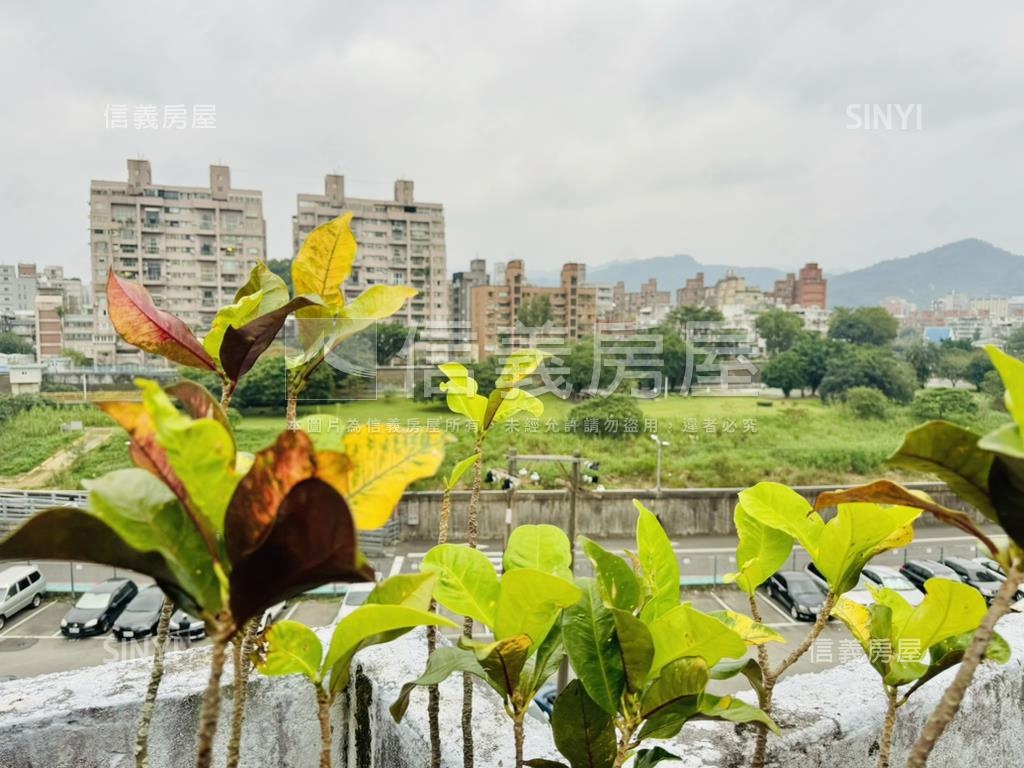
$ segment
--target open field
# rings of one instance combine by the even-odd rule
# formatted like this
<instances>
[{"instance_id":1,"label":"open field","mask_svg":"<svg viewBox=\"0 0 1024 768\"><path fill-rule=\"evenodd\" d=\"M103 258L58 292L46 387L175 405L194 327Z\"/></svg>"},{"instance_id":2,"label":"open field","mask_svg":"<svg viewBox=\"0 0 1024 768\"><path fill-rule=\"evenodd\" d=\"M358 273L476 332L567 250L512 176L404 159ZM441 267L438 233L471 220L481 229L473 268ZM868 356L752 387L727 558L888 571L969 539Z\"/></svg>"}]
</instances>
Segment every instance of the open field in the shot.
<instances>
[{"instance_id":1,"label":"open field","mask_svg":"<svg viewBox=\"0 0 1024 768\"><path fill-rule=\"evenodd\" d=\"M572 424L572 404L546 396L544 417L532 423L522 420L496 427L488 439L485 456L487 466L504 466L506 452L569 454L578 450L587 458L600 462L599 482L608 488L643 487L655 484L656 447L647 434L655 431L671 444L663 449L662 483L664 487L742 487L765 479L795 484L855 482L886 473L883 460L899 445L904 432L920 422L907 408L893 406L886 420L859 420L843 406L825 406L814 398L789 400L746 397L675 397L639 402L645 419L635 436L616 439L585 433L583 423ZM449 448L443 472L472 451L474 437L464 419L454 417L442 406L397 397L335 404L301 410L303 424L322 448L337 446L346 427L352 423L376 423L383 432L391 426L435 426L450 432L456 440ZM129 464L125 441L116 439L79 459L73 466L53 479L52 486L77 487L81 481ZM236 430L240 449L254 452L269 444L284 425L283 418L248 415ZM973 427L984 432L1008 418L983 402ZM0 447L0 462L24 467L30 459L16 458L21 442ZM542 477L536 486L549 487L559 484L557 469L552 465L535 467ZM33 448L32 457L37 463L63 444L55 435L50 452ZM414 489L438 488L437 480L421 481Z\"/></svg>"}]
</instances>

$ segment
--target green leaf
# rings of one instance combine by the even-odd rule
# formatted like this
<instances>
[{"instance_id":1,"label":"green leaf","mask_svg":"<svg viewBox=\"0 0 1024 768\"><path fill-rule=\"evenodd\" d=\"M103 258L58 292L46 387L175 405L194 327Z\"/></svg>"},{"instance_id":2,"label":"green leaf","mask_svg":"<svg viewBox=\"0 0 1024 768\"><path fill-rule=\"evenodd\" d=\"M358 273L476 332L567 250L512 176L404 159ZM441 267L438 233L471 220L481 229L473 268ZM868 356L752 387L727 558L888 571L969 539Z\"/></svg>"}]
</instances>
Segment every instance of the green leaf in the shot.
<instances>
[{"instance_id":1,"label":"green leaf","mask_svg":"<svg viewBox=\"0 0 1024 768\"><path fill-rule=\"evenodd\" d=\"M1004 399L1008 410L1017 426L1024 426L1024 363L992 345L987 345L986 349L992 362L999 374L1005 389ZM1020 443L1018 438L1018 448Z\"/></svg>"},{"instance_id":2,"label":"green leaf","mask_svg":"<svg viewBox=\"0 0 1024 768\"><path fill-rule=\"evenodd\" d=\"M474 454L462 460L455 465L447 478L445 478L445 488L452 491L463 475L481 458L481 453L474 453Z\"/></svg>"},{"instance_id":3,"label":"green leaf","mask_svg":"<svg viewBox=\"0 0 1024 768\"><path fill-rule=\"evenodd\" d=\"M647 681L654 656L654 642L648 627L631 613L615 608L611 608L627 686L630 691L635 693L642 690Z\"/></svg>"},{"instance_id":4,"label":"green leaf","mask_svg":"<svg viewBox=\"0 0 1024 768\"><path fill-rule=\"evenodd\" d=\"M357 652L371 645L389 642L413 628L419 626L456 627L453 622L434 613L406 606L373 604L367 602L340 620L335 628L324 664L325 670L330 670L330 690L335 694L348 684L350 663Z\"/></svg>"},{"instance_id":5,"label":"green leaf","mask_svg":"<svg viewBox=\"0 0 1024 768\"><path fill-rule=\"evenodd\" d=\"M258 261L250 272L247 282L237 291L233 299L233 303L238 303L244 297L260 292L261 300L258 315L264 315L281 307L289 302L289 292L285 281L270 270L264 262Z\"/></svg>"},{"instance_id":6,"label":"green leaf","mask_svg":"<svg viewBox=\"0 0 1024 768\"><path fill-rule=\"evenodd\" d=\"M780 531L795 539L806 549L813 559L818 550L819 541L825 524L820 516L812 513L812 507L804 497L782 484L770 482L762 482L739 493L739 499L745 513L764 526Z\"/></svg>"},{"instance_id":7,"label":"green leaf","mask_svg":"<svg viewBox=\"0 0 1024 768\"><path fill-rule=\"evenodd\" d=\"M196 600L207 615L215 615L220 609L220 586L212 566L210 553L199 532L188 518L174 494L156 477L145 470L133 468L113 471L95 480L82 481L88 491L88 510L105 523L129 546L140 552L155 552L160 554L173 574L175 582Z\"/></svg>"},{"instance_id":8,"label":"green leaf","mask_svg":"<svg viewBox=\"0 0 1024 768\"><path fill-rule=\"evenodd\" d=\"M700 612L687 603L678 606L649 624L655 651L650 674L655 676L662 667L670 662L683 657L701 657L710 667L727 657L738 658L746 654L747 646L742 637L717 619Z\"/></svg>"},{"instance_id":9,"label":"green leaf","mask_svg":"<svg viewBox=\"0 0 1024 768\"><path fill-rule=\"evenodd\" d=\"M902 445L887 461L890 465L911 471L935 475L948 484L955 493L991 519L995 520L995 511L989 498L988 478L992 462L991 455L978 447L979 435L970 430L947 422L931 421L906 433Z\"/></svg>"},{"instance_id":10,"label":"green leaf","mask_svg":"<svg viewBox=\"0 0 1024 768\"><path fill-rule=\"evenodd\" d=\"M263 651L258 658L256 665L261 673L268 676L281 676L297 674L305 675L315 686L321 683L321 663L323 651L319 638L311 629L298 622L287 620L282 620L271 625L264 636Z\"/></svg>"},{"instance_id":11,"label":"green leaf","mask_svg":"<svg viewBox=\"0 0 1024 768\"><path fill-rule=\"evenodd\" d=\"M377 584L366 600L366 605L400 605L425 611L429 609L431 603L433 591L437 578L436 573L423 572L416 574L396 574Z\"/></svg>"},{"instance_id":12,"label":"green leaf","mask_svg":"<svg viewBox=\"0 0 1024 768\"><path fill-rule=\"evenodd\" d=\"M522 525L514 529L509 537L503 557L503 569L506 573L519 568L530 568L571 581L572 575L570 568L572 557L569 540L561 529L551 525Z\"/></svg>"},{"instance_id":13,"label":"green leaf","mask_svg":"<svg viewBox=\"0 0 1024 768\"><path fill-rule=\"evenodd\" d=\"M543 401L526 391L516 388L511 389L496 389L489 395L483 419L483 427L485 431L494 424L503 422L523 414L538 419L543 415L544 409Z\"/></svg>"},{"instance_id":14,"label":"green leaf","mask_svg":"<svg viewBox=\"0 0 1024 768\"><path fill-rule=\"evenodd\" d=\"M501 389L508 389L514 387L521 381L533 373L546 358L551 357L549 353L534 349L515 351L507 357L496 379L495 387Z\"/></svg>"},{"instance_id":15,"label":"green leaf","mask_svg":"<svg viewBox=\"0 0 1024 768\"><path fill-rule=\"evenodd\" d=\"M464 648L453 646L441 646L434 650L428 657L426 670L419 678L402 686L399 696L389 709L395 721L400 723L408 707L410 694L416 686L430 686L439 684L452 674L458 672L465 672L473 675L493 686L492 682L472 651Z\"/></svg>"},{"instance_id":16,"label":"green leaf","mask_svg":"<svg viewBox=\"0 0 1024 768\"><path fill-rule=\"evenodd\" d=\"M213 359L219 359L221 346L224 339L224 333L228 327L240 328L259 316L259 309L263 298L262 293L256 292L243 297L235 302L219 309L213 319L210 329L202 341L203 347Z\"/></svg>"},{"instance_id":17,"label":"green leaf","mask_svg":"<svg viewBox=\"0 0 1024 768\"><path fill-rule=\"evenodd\" d=\"M211 418L193 420L176 409L167 395L156 382L140 379L135 382L142 391L143 403L156 429L157 441L166 452L168 462L186 490L194 508L206 518L218 534L223 533L225 512L229 501L241 477L235 470L236 451L233 438L220 422Z\"/></svg>"},{"instance_id":18,"label":"green leaf","mask_svg":"<svg viewBox=\"0 0 1024 768\"><path fill-rule=\"evenodd\" d=\"M346 213L318 227L308 235L292 263L292 281L296 294L314 294L320 296L328 307L341 308L345 302L341 286L350 275L357 249L357 244L350 227L352 212Z\"/></svg>"},{"instance_id":19,"label":"green leaf","mask_svg":"<svg viewBox=\"0 0 1024 768\"><path fill-rule=\"evenodd\" d=\"M500 587L497 575L491 562L482 552L462 545L442 544L432 548L423 559L421 571L438 574L438 581L434 589L434 597L442 605L457 614L466 615L489 627L494 627Z\"/></svg>"},{"instance_id":20,"label":"green leaf","mask_svg":"<svg viewBox=\"0 0 1024 768\"><path fill-rule=\"evenodd\" d=\"M1000 426L988 433L979 440L978 445L980 449L1005 456L1016 460L1024 459L1024 447L1018 425L1010 423Z\"/></svg>"},{"instance_id":21,"label":"green leaf","mask_svg":"<svg viewBox=\"0 0 1024 768\"><path fill-rule=\"evenodd\" d=\"M763 671L756 659L750 658L736 660L724 661L720 662L710 669L710 675L711 679L719 680L730 679L738 674L742 674L746 677L752 688L761 697L764 691L764 680Z\"/></svg>"},{"instance_id":22,"label":"green leaf","mask_svg":"<svg viewBox=\"0 0 1024 768\"><path fill-rule=\"evenodd\" d=\"M707 615L714 617L731 629L737 632L748 646L756 646L771 642L786 643L785 638L769 626L756 622L748 616L730 610L711 611Z\"/></svg>"},{"instance_id":23,"label":"green leaf","mask_svg":"<svg viewBox=\"0 0 1024 768\"><path fill-rule=\"evenodd\" d=\"M603 599L609 606L631 613L641 605L641 587L632 569L624 559L606 550L596 543L584 536L579 536L584 552L593 565Z\"/></svg>"},{"instance_id":24,"label":"green leaf","mask_svg":"<svg viewBox=\"0 0 1024 768\"><path fill-rule=\"evenodd\" d=\"M863 568L874 556L884 551L906 547L914 538L913 523L921 514L919 509L863 503L839 504L837 515L825 525L820 537L820 550L811 557L835 594L842 594L855 588Z\"/></svg>"},{"instance_id":25,"label":"green leaf","mask_svg":"<svg viewBox=\"0 0 1024 768\"><path fill-rule=\"evenodd\" d=\"M978 591L969 585L940 578L933 578L925 582L926 596L907 616L905 620L893 627L895 648L902 641L912 641L923 651L947 639L976 629L987 612L986 602Z\"/></svg>"},{"instance_id":26,"label":"green leaf","mask_svg":"<svg viewBox=\"0 0 1024 768\"><path fill-rule=\"evenodd\" d=\"M706 720L722 720L735 723L745 723L754 722L763 724L778 735L781 731L775 722L762 710L732 696L716 696L712 694L706 693L701 696L697 719Z\"/></svg>"},{"instance_id":27,"label":"green leaf","mask_svg":"<svg viewBox=\"0 0 1024 768\"><path fill-rule=\"evenodd\" d=\"M490 679L493 688L504 696L506 705L510 705L519 687L520 677L529 656L534 647L531 638L525 635L514 635L488 644L465 638L460 638L460 646L471 649Z\"/></svg>"},{"instance_id":28,"label":"green leaf","mask_svg":"<svg viewBox=\"0 0 1024 768\"><path fill-rule=\"evenodd\" d=\"M580 589L561 578L528 568L520 568L504 574L501 580L494 622L491 626L497 640L521 634L529 636L534 644L540 644L557 621L560 611L577 602L581 595Z\"/></svg>"},{"instance_id":29,"label":"green leaf","mask_svg":"<svg viewBox=\"0 0 1024 768\"><path fill-rule=\"evenodd\" d=\"M734 520L739 540L736 556L739 572L727 574L724 578L727 583L735 582L738 587L749 595L753 595L758 586L763 583L783 565L789 557L793 546L793 537L783 531L767 526L746 512L742 503L737 503L734 513Z\"/></svg>"},{"instance_id":30,"label":"green leaf","mask_svg":"<svg viewBox=\"0 0 1024 768\"><path fill-rule=\"evenodd\" d=\"M603 604L596 580L582 577L576 581L583 592L579 602L563 611L562 632L565 646L573 669L591 698L608 713L613 715L618 711L620 698L625 687L625 673L615 630L615 621L610 609Z\"/></svg>"},{"instance_id":31,"label":"green leaf","mask_svg":"<svg viewBox=\"0 0 1024 768\"><path fill-rule=\"evenodd\" d=\"M1021 513L1021 500L1024 496L1024 459L1011 458L1005 455L995 456L989 479L992 500L996 510L999 524L1014 543L1020 547L1024 547L1024 517ZM990 546L990 551L995 547Z\"/></svg>"},{"instance_id":32,"label":"green leaf","mask_svg":"<svg viewBox=\"0 0 1024 768\"><path fill-rule=\"evenodd\" d=\"M646 720L665 707L680 699L698 697L705 689L710 679L708 666L701 658L679 658L665 665L657 676L645 691L641 701L640 712Z\"/></svg>"},{"instance_id":33,"label":"green leaf","mask_svg":"<svg viewBox=\"0 0 1024 768\"><path fill-rule=\"evenodd\" d=\"M488 403L487 398L477 394L478 384L470 375L466 367L458 363L448 363L437 366L448 377L448 381L441 383L440 388L446 395L447 407L454 413L464 415L475 423L481 431L484 427L484 420Z\"/></svg>"},{"instance_id":34,"label":"green leaf","mask_svg":"<svg viewBox=\"0 0 1024 768\"><path fill-rule=\"evenodd\" d=\"M614 763L617 749L616 734L612 717L592 700L578 680L572 680L557 697L552 713L551 722L555 744L561 754L569 761L571 768L611 768Z\"/></svg>"},{"instance_id":35,"label":"green leaf","mask_svg":"<svg viewBox=\"0 0 1024 768\"><path fill-rule=\"evenodd\" d=\"M636 760L632 768L652 768L659 763L666 761L680 761L683 759L662 748L657 746L651 749L644 749L638 750Z\"/></svg>"},{"instance_id":36,"label":"green leaf","mask_svg":"<svg viewBox=\"0 0 1024 768\"><path fill-rule=\"evenodd\" d=\"M531 700L557 671L565 655L560 627L556 624L548 634L535 653L527 662L524 672L524 677L529 681L520 686L524 695L528 695Z\"/></svg>"},{"instance_id":37,"label":"green leaf","mask_svg":"<svg viewBox=\"0 0 1024 768\"><path fill-rule=\"evenodd\" d=\"M678 563L672 544L656 516L635 498L633 502L639 514L637 522L637 554L642 571L643 587L647 599L641 613L641 619L647 624L680 605L680 577Z\"/></svg>"}]
</instances>

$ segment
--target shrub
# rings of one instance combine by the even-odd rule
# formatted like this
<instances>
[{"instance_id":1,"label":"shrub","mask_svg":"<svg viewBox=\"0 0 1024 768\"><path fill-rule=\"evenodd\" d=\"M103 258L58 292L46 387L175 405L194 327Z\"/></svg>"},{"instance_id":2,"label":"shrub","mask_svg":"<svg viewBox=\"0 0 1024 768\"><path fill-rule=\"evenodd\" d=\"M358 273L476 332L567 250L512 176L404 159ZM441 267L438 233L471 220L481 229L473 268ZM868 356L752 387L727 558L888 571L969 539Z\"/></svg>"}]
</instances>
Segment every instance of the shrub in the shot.
<instances>
[{"instance_id":1,"label":"shrub","mask_svg":"<svg viewBox=\"0 0 1024 768\"><path fill-rule=\"evenodd\" d=\"M597 435L614 438L628 438L636 436L642 427L644 419L643 412L632 397L620 394L591 399L573 408L570 412L570 417L576 421L578 429L586 434ZM592 420L596 420L596 428ZM592 428L587 428L588 423Z\"/></svg>"},{"instance_id":2,"label":"shrub","mask_svg":"<svg viewBox=\"0 0 1024 768\"><path fill-rule=\"evenodd\" d=\"M857 386L849 389L845 392L843 400L846 405L858 419L866 420L871 419L885 419L889 409L889 401L881 391L875 388L864 386Z\"/></svg>"},{"instance_id":3,"label":"shrub","mask_svg":"<svg viewBox=\"0 0 1024 768\"><path fill-rule=\"evenodd\" d=\"M970 420L977 416L978 406L970 391L947 388L938 389L922 390L916 393L911 408L915 416L926 420L943 419L955 421L965 421Z\"/></svg>"},{"instance_id":4,"label":"shrub","mask_svg":"<svg viewBox=\"0 0 1024 768\"><path fill-rule=\"evenodd\" d=\"M891 350L876 347L848 346L830 358L825 376L820 385L819 393L823 401L842 400L845 392L854 387L871 387L881 391L888 399L903 404L911 403L916 384L916 379L913 369L906 363L895 358Z\"/></svg>"},{"instance_id":5,"label":"shrub","mask_svg":"<svg viewBox=\"0 0 1024 768\"><path fill-rule=\"evenodd\" d=\"M38 408L58 409L60 405L54 400L34 394L23 394L14 396L0 398L0 424L3 424L23 412Z\"/></svg>"}]
</instances>

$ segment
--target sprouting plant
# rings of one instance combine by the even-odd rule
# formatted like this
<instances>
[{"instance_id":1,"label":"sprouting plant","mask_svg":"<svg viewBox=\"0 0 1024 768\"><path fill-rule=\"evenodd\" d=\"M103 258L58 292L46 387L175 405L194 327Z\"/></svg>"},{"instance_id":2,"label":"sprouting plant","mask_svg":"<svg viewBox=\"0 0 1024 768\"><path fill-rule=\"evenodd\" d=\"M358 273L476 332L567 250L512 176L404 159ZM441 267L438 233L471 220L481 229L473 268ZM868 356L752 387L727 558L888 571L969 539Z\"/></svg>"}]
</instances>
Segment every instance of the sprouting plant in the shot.
<instances>
[{"instance_id":1,"label":"sprouting plant","mask_svg":"<svg viewBox=\"0 0 1024 768\"><path fill-rule=\"evenodd\" d=\"M439 647L429 656L424 674L415 681L404 685L398 700L390 708L397 721L403 718L413 688L438 684L455 672L469 674L485 681L501 698L513 725L516 768L523 764L524 720L534 697L557 668L563 654L558 622L563 609L578 602L581 592L570 580L571 549L565 533L552 526L526 526L515 529L504 554L502 578L498 577L489 559L481 551L453 544L438 545L428 552L421 566L425 572L438 574L433 596L440 605L457 614L468 615L492 632L493 642L461 637L458 646Z\"/></svg>"},{"instance_id":2,"label":"sprouting plant","mask_svg":"<svg viewBox=\"0 0 1024 768\"><path fill-rule=\"evenodd\" d=\"M517 351L509 356L498 375L493 391L486 397L478 393L478 383L460 363L449 363L438 366L448 379L440 386L446 394L446 402L449 409L468 418L476 431L474 471L473 482L467 517L467 545L474 549L478 542L478 514L482 481L483 448L485 439L491 427L524 412L538 419L543 413L543 402L516 386L535 371L548 354L538 350ZM462 726L464 768L472 768L474 761L472 718L472 675L467 671L463 676L463 693ZM468 615L464 619L464 637L472 638L473 619Z\"/></svg>"},{"instance_id":3,"label":"sprouting plant","mask_svg":"<svg viewBox=\"0 0 1024 768\"><path fill-rule=\"evenodd\" d=\"M350 276L357 251L357 244L351 229L352 212L348 212L321 225L308 235L292 264L292 280L296 293L315 296L319 301L296 310L296 323L300 350L287 358L287 419L290 428L297 428L297 398L305 388L313 372L340 343L400 310L406 300L419 293L409 286L373 285L347 304L342 285Z\"/></svg>"},{"instance_id":4,"label":"sprouting plant","mask_svg":"<svg viewBox=\"0 0 1024 768\"><path fill-rule=\"evenodd\" d=\"M640 748L646 738L673 738L689 719L718 719L736 722L757 722L776 727L762 711L730 696L716 696L705 691L710 678L732 675L732 667L722 660L745 657L749 646L781 639L775 632L735 613L705 614L688 603L679 603L680 573L673 547L657 518L637 501L637 552L629 554L633 565L582 536L583 551L594 566L595 578L576 579L582 595L579 601L565 610L562 621L562 638L576 677L557 697L551 719L555 743L572 768L619 768L635 753L638 765L653 765L662 759L679 759L662 749L648 750Z\"/></svg>"},{"instance_id":5,"label":"sprouting plant","mask_svg":"<svg viewBox=\"0 0 1024 768\"><path fill-rule=\"evenodd\" d=\"M945 421L932 421L908 432L902 445L889 460L890 464L904 469L936 475L960 497L1005 531L1010 541L1002 550L978 527L967 513L938 504L925 494L913 492L891 481L880 481L827 495L818 503L833 503L841 501L871 501L914 506L978 538L1004 570L1005 578L972 639L954 678L913 745L907 765L911 768L924 768L934 745L956 715L977 667L985 657L997 622L1008 610L1024 575L1024 443L1024 363L990 346L987 351L1005 386L1005 403L1013 421L983 436L972 431Z\"/></svg>"},{"instance_id":6,"label":"sprouting plant","mask_svg":"<svg viewBox=\"0 0 1024 768\"><path fill-rule=\"evenodd\" d=\"M55 559L95 562L129 569L151 576L178 606L203 619L212 642L211 673L201 709L196 765L208 767L219 710L219 686L227 645L249 619L259 616L267 607L325 582L372 579L372 569L358 549L356 527L371 528L384 524L409 481L434 474L443 457L443 437L435 431L371 434L365 429L345 435L345 453L315 450L306 433L286 430L272 446L252 457L238 453L226 418L211 396L195 397L202 388L188 387L185 402L200 402L206 415L198 419L177 410L167 393L152 381L139 380L143 403L122 403L107 410L130 431L135 468L116 471L88 483L88 508L53 508L38 513L0 542L0 557Z\"/></svg>"},{"instance_id":7,"label":"sprouting plant","mask_svg":"<svg viewBox=\"0 0 1024 768\"><path fill-rule=\"evenodd\" d=\"M349 681L351 661L357 652L368 646L390 642L416 626L457 627L453 622L428 611L435 574L424 573L415 575L395 575L378 584L367 598L366 602L341 619L335 627L326 654L317 635L309 628L298 622L287 620L272 624L256 647L256 665L260 672L269 676L303 674L315 685L322 740L320 768L331 768L331 733L329 713L331 705Z\"/></svg>"},{"instance_id":8,"label":"sprouting plant","mask_svg":"<svg viewBox=\"0 0 1024 768\"><path fill-rule=\"evenodd\" d=\"M802 642L776 668L770 666L766 649L762 645L758 652L759 674L747 674L758 694L761 709L771 715L774 687L781 676L807 651L824 628L837 599L857 585L863 568L874 556L887 550L904 547L913 540L913 522L920 514L920 510L906 506L886 506L870 503L839 504L837 515L826 523L801 495L781 484L764 482L740 492L734 518L739 538L736 558L738 571L725 577L748 594L752 619L761 623L760 610L755 598L756 591L789 557L795 540L800 543L827 582L828 590L812 627ZM767 731L761 727L755 745L752 766L762 768L766 757Z\"/></svg>"},{"instance_id":9,"label":"sprouting plant","mask_svg":"<svg viewBox=\"0 0 1024 768\"><path fill-rule=\"evenodd\" d=\"M880 740L878 768L888 768L893 734L898 708L904 705L912 694L938 674L960 662L987 610L984 598L974 587L941 578L932 578L925 583L925 597L919 605L912 607L898 591L868 586L875 601L869 607L844 598L838 600L833 614L843 621L866 654L871 665L881 676L887 702L886 715ZM1005 664L1010 656L1009 645L995 634L987 649L987 658ZM900 689L909 686L901 696Z\"/></svg>"}]
</instances>

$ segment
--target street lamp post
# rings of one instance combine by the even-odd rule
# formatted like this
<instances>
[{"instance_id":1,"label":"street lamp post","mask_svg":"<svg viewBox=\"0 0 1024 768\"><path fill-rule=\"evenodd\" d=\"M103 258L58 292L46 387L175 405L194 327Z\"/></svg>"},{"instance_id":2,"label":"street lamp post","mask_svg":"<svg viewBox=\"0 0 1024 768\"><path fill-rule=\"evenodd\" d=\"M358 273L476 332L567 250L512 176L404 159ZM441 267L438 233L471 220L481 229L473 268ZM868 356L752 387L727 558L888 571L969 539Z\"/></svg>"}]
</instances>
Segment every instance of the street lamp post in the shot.
<instances>
[{"instance_id":1,"label":"street lamp post","mask_svg":"<svg viewBox=\"0 0 1024 768\"><path fill-rule=\"evenodd\" d=\"M670 445L670 443L666 441L662 441L657 435L653 434L649 436L654 440L657 446L656 484L656 492L661 493L661 477L662 455L662 448Z\"/></svg>"}]
</instances>

